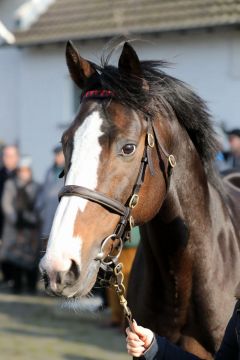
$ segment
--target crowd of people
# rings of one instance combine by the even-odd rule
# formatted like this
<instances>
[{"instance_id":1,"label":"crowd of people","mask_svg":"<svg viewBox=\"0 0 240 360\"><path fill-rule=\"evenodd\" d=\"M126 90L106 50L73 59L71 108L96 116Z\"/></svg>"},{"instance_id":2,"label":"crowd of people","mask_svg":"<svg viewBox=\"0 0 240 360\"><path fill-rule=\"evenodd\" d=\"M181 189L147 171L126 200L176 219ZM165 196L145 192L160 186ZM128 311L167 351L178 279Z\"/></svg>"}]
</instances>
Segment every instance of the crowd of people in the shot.
<instances>
[{"instance_id":1,"label":"crowd of people","mask_svg":"<svg viewBox=\"0 0 240 360\"><path fill-rule=\"evenodd\" d=\"M13 145L6 145L3 149L1 158L2 166L0 170L0 237L1 241L0 246L1 286L4 288L9 288L13 293L18 294L26 291L32 294L36 293L39 275L38 270L38 265L44 238L49 234L53 218L57 205L58 200L57 195L63 183L58 177L64 166L64 158L61 146L57 146L54 150L54 159L53 164L47 172L44 183L41 185L36 182L33 175L31 160L29 156L20 156L18 148Z\"/></svg>"}]
</instances>

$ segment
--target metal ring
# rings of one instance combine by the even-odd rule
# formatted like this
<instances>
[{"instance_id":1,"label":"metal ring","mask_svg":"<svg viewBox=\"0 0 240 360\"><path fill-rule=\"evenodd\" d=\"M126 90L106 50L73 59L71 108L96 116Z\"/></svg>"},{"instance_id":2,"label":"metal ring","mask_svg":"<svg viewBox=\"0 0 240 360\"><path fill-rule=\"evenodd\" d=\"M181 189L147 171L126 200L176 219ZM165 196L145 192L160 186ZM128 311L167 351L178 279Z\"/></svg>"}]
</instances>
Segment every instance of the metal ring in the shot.
<instances>
[{"instance_id":1,"label":"metal ring","mask_svg":"<svg viewBox=\"0 0 240 360\"><path fill-rule=\"evenodd\" d=\"M104 240L101 245L101 247L100 251L96 257L95 260L99 260L102 261L102 260L105 255L104 251L103 250L103 249L105 245L109 240L110 239L112 238L113 240L116 239L116 234L112 234L110 235L106 238Z\"/></svg>"},{"instance_id":2,"label":"metal ring","mask_svg":"<svg viewBox=\"0 0 240 360\"><path fill-rule=\"evenodd\" d=\"M168 160L172 168L174 168L176 165L176 161L174 155L170 154L172 155L169 155Z\"/></svg>"},{"instance_id":3,"label":"metal ring","mask_svg":"<svg viewBox=\"0 0 240 360\"><path fill-rule=\"evenodd\" d=\"M130 228L132 229L133 228L135 224L133 216L131 215L129 219Z\"/></svg>"},{"instance_id":4,"label":"metal ring","mask_svg":"<svg viewBox=\"0 0 240 360\"><path fill-rule=\"evenodd\" d=\"M139 197L137 194L133 194L131 198L129 203L129 207L133 209L138 203Z\"/></svg>"},{"instance_id":5,"label":"metal ring","mask_svg":"<svg viewBox=\"0 0 240 360\"><path fill-rule=\"evenodd\" d=\"M154 138L152 134L150 133L148 133L147 136L148 146L152 148L153 148L155 143L154 142Z\"/></svg>"},{"instance_id":6,"label":"metal ring","mask_svg":"<svg viewBox=\"0 0 240 360\"><path fill-rule=\"evenodd\" d=\"M100 260L102 264L107 265L113 264L112 263L112 262L118 259L122 251L123 247L123 242L121 238L119 238L119 242L118 247L119 247L117 255L114 255L114 256L110 254L106 255L106 257L105 254L103 250L104 246L109 240L110 239L115 238L114 241L116 238L116 234L112 234L105 239L102 244L100 253L98 255L95 259ZM110 261L105 261L106 258L110 258ZM105 257L104 259L104 255Z\"/></svg>"},{"instance_id":7,"label":"metal ring","mask_svg":"<svg viewBox=\"0 0 240 360\"><path fill-rule=\"evenodd\" d=\"M111 260L106 262L104 259L101 261L104 265L109 265L116 261L119 257L122 251L123 247L123 242L121 238L119 238L120 243L119 243L118 247L119 246L118 252L117 255L113 256L109 254L105 257L107 258L108 256L110 259Z\"/></svg>"}]
</instances>

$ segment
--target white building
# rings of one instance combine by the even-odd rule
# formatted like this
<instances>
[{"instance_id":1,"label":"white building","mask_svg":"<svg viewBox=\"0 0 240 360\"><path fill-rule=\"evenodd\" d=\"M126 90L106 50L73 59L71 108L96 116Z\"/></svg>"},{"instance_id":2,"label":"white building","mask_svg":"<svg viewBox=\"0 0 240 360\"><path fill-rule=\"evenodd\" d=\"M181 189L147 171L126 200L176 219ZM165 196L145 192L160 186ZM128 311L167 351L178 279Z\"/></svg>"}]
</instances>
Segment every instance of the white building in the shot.
<instances>
[{"instance_id":1,"label":"white building","mask_svg":"<svg viewBox=\"0 0 240 360\"><path fill-rule=\"evenodd\" d=\"M67 39L75 40L82 56L98 63L103 48L109 38L114 35L130 33L144 41L137 41L135 47L141 59L165 59L173 63L173 67L167 71L188 83L207 101L215 121L219 123L224 122L227 128L240 127L239 103L240 89L240 13L238 0L201 0L170 0L166 2L154 0L107 0L97 1L73 0L69 1L57 0L53 1L45 0L45 7L36 11L36 5L40 0L28 1L28 10L20 12L18 19L18 30L13 20L13 13L23 1L0 0L0 19L10 30L15 31L16 40L14 45L6 45L4 38L0 50L0 139L6 142L18 142L22 153L32 154L35 173L40 180L51 160L51 150L60 139L62 131L72 119L76 106L76 91L69 78L65 60L65 44ZM32 10L35 16L30 16Z\"/></svg>"}]
</instances>

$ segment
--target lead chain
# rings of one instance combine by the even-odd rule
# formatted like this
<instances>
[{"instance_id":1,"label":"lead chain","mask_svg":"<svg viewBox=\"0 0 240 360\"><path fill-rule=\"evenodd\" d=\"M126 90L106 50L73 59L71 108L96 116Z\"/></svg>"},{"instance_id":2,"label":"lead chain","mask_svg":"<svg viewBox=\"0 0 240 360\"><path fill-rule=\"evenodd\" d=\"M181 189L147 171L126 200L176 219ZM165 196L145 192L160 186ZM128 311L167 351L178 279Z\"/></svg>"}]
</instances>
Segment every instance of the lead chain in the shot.
<instances>
[{"instance_id":1,"label":"lead chain","mask_svg":"<svg viewBox=\"0 0 240 360\"><path fill-rule=\"evenodd\" d=\"M125 297L125 287L123 283L124 277L122 270L123 269L123 265L122 263L118 263L114 268L113 274L110 281L111 286L114 288L116 292L119 299L120 305L123 307L124 315L128 322L129 326L133 332L133 320L131 311L128 306L127 301Z\"/></svg>"}]
</instances>

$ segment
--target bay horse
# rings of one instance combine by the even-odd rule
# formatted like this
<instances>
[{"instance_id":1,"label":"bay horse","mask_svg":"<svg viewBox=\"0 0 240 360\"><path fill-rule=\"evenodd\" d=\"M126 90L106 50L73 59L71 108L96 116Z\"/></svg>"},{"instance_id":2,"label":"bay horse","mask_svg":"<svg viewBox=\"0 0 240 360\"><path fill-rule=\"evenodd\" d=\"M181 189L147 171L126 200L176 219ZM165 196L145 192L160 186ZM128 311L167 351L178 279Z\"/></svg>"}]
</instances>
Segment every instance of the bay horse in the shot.
<instances>
[{"instance_id":1,"label":"bay horse","mask_svg":"<svg viewBox=\"0 0 240 360\"><path fill-rule=\"evenodd\" d=\"M76 298L87 295L95 283L100 267L99 251L107 256L113 247L115 240L121 237L112 235L129 225L129 221L141 226L142 240L138 250L131 277L129 289L129 301L134 317L141 325L146 326L204 359L211 359L219 345L234 304L234 294L240 278L239 225L240 219L236 187L230 191L215 171L214 162L218 145L206 103L184 83L161 70L166 64L161 61L141 61L131 45L125 41L117 66L108 65L109 56L100 66L82 58L72 43L68 42L66 48L66 59L70 74L76 85L82 90L81 105L74 121L61 137L66 162L65 169L65 187L60 194L60 202L57 209L48 242L46 253L40 264L47 289L56 295L68 298Z\"/></svg>"}]
</instances>

